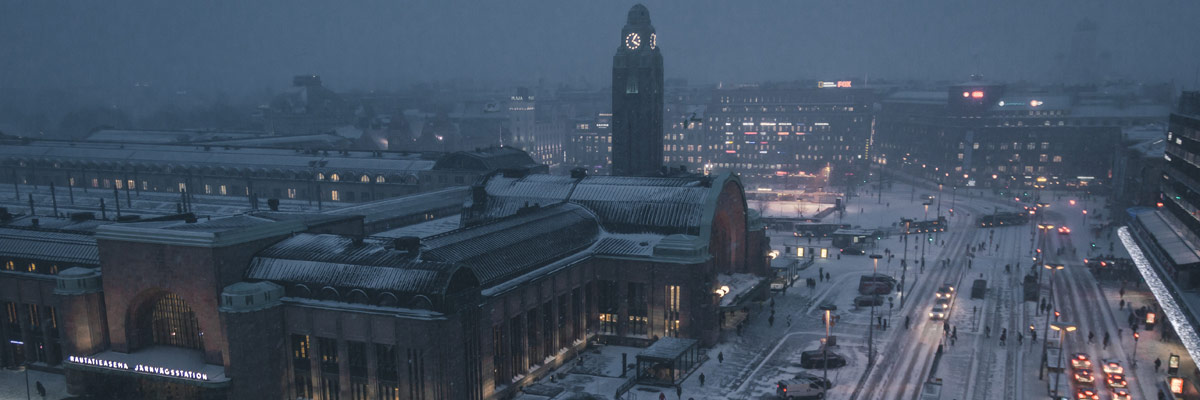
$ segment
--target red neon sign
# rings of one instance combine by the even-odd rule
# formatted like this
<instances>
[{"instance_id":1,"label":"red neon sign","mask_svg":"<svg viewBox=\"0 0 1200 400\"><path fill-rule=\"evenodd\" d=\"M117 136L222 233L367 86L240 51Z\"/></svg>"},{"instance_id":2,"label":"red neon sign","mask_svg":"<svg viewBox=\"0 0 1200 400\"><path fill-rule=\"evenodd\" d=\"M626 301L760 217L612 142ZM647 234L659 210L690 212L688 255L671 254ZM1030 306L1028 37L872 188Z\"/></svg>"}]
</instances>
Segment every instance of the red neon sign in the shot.
<instances>
[{"instance_id":1,"label":"red neon sign","mask_svg":"<svg viewBox=\"0 0 1200 400\"><path fill-rule=\"evenodd\" d=\"M971 93L971 97L977 99L979 99L983 97L985 92L977 90L972 92Z\"/></svg>"}]
</instances>

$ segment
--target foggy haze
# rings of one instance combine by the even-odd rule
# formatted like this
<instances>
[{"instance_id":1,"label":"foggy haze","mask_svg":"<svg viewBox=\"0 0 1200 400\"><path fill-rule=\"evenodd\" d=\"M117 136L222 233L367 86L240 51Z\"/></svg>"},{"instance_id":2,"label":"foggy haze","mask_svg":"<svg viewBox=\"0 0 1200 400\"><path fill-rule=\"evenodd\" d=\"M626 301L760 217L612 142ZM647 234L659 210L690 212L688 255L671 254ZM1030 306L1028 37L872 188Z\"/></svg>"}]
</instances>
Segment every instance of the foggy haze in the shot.
<instances>
[{"instance_id":1,"label":"foggy haze","mask_svg":"<svg viewBox=\"0 0 1200 400\"><path fill-rule=\"evenodd\" d=\"M5 2L0 18L0 87L24 89L122 86L142 82L161 87L222 91L238 94L286 87L294 74L315 73L338 90L391 89L422 81L460 79L509 82L569 82L603 86L609 84L611 61L630 2L530 1L480 2L456 1L381 1L332 2L306 1L131 2ZM1200 52L1194 26L1200 3L1188 1L1021 1L991 2L923 1L706 1L646 2L659 33L667 77L714 83L772 80L858 78L958 80L976 72L998 81L1028 80L1049 83L1059 80L1074 27L1086 16L1098 24L1096 52L1112 66L1099 68L1104 77L1174 82L1194 88Z\"/></svg>"}]
</instances>

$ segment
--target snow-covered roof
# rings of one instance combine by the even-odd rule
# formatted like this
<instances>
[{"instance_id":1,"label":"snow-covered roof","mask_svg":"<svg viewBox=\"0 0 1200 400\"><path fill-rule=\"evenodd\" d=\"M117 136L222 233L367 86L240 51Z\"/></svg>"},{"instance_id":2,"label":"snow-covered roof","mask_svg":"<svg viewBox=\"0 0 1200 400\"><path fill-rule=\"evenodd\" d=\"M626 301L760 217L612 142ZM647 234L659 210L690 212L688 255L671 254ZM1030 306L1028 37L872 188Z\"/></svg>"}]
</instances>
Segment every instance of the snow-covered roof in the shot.
<instances>
[{"instance_id":1,"label":"snow-covered roof","mask_svg":"<svg viewBox=\"0 0 1200 400\"><path fill-rule=\"evenodd\" d=\"M375 201L325 212L332 215L364 215L364 224L370 224L385 220L401 218L449 207L460 207L467 198L469 193L469 186L457 186L435 191L391 198Z\"/></svg>"},{"instance_id":2,"label":"snow-covered roof","mask_svg":"<svg viewBox=\"0 0 1200 400\"><path fill-rule=\"evenodd\" d=\"M671 337L662 337L641 352L636 356L639 360L643 359L656 360L675 360L681 356L690 349L697 346L698 342L693 339L687 339Z\"/></svg>"},{"instance_id":3,"label":"snow-covered roof","mask_svg":"<svg viewBox=\"0 0 1200 400\"><path fill-rule=\"evenodd\" d=\"M460 215L456 214L449 216L435 219L411 225L372 234L375 237L397 238L407 236L424 238L444 233L460 228Z\"/></svg>"},{"instance_id":4,"label":"snow-covered roof","mask_svg":"<svg viewBox=\"0 0 1200 400\"><path fill-rule=\"evenodd\" d=\"M596 216L586 209L572 204L563 204L530 211L516 216L460 229L431 237L423 241L428 248L422 252L421 259L452 263L461 263L474 271L482 286L487 287L519 275L529 270L588 248L597 240L601 232Z\"/></svg>"},{"instance_id":5,"label":"snow-covered roof","mask_svg":"<svg viewBox=\"0 0 1200 400\"><path fill-rule=\"evenodd\" d=\"M98 251L95 239L90 235L78 233L25 229L0 228L0 260L9 259L39 260L74 265L99 265ZM66 269L69 265L61 265L60 268Z\"/></svg>"},{"instance_id":6,"label":"snow-covered roof","mask_svg":"<svg viewBox=\"0 0 1200 400\"><path fill-rule=\"evenodd\" d=\"M284 240L260 252L252 262L245 278L257 280L269 280L289 284L306 284L315 289L325 286L384 291L432 296L442 295L454 273L461 267L472 271L482 289L498 284L586 249L594 243L602 232L594 214L580 206L565 204L528 211L515 216L439 234L421 240L421 251L414 253L396 249L391 239L370 237L359 240L348 236L324 234L300 234Z\"/></svg>"},{"instance_id":7,"label":"snow-covered roof","mask_svg":"<svg viewBox=\"0 0 1200 400\"><path fill-rule=\"evenodd\" d=\"M481 202L474 198L464 210L464 226L513 214L522 207L529 205L544 205L566 202L582 205L597 214L606 231L616 233L643 233L700 235L705 215L710 209L722 185L713 183L714 179L707 177L656 178L650 177L590 176L580 178L537 174L520 177L511 177L494 173L482 184L487 197Z\"/></svg>"},{"instance_id":8,"label":"snow-covered roof","mask_svg":"<svg viewBox=\"0 0 1200 400\"><path fill-rule=\"evenodd\" d=\"M305 154L289 149L243 148L192 145L130 144L50 141L35 141L28 144L0 146L0 159L35 160L49 160L65 162L76 162L86 165L101 165L108 163L166 167L171 166L196 167L252 168L308 171L312 169L310 162L324 163L318 170L329 171L344 170L362 172L398 173L406 171L424 171L433 169L436 160L428 159L417 153L403 153L383 152L381 156L367 152L350 152L345 155L331 153L327 156L322 154Z\"/></svg>"},{"instance_id":9,"label":"snow-covered roof","mask_svg":"<svg viewBox=\"0 0 1200 400\"><path fill-rule=\"evenodd\" d=\"M174 143L201 142L216 140L246 139L266 136L266 132L218 131L188 130L139 130L101 129L90 134L83 140L91 142L153 143L169 144Z\"/></svg>"}]
</instances>

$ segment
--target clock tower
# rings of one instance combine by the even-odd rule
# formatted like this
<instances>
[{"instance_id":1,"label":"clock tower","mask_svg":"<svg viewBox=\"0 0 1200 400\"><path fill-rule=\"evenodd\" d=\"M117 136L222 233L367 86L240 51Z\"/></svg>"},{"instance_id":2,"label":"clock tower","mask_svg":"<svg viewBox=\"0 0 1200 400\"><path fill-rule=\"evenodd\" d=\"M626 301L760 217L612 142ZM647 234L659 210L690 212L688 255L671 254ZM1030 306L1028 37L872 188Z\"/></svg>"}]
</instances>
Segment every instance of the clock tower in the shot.
<instances>
[{"instance_id":1,"label":"clock tower","mask_svg":"<svg viewBox=\"0 0 1200 400\"><path fill-rule=\"evenodd\" d=\"M646 7L638 3L629 10L626 26L622 29L618 48L613 58L612 85L612 175L625 176L643 176L659 174L663 161L663 113L664 109L663 86L663 60L657 45L657 38Z\"/></svg>"}]
</instances>

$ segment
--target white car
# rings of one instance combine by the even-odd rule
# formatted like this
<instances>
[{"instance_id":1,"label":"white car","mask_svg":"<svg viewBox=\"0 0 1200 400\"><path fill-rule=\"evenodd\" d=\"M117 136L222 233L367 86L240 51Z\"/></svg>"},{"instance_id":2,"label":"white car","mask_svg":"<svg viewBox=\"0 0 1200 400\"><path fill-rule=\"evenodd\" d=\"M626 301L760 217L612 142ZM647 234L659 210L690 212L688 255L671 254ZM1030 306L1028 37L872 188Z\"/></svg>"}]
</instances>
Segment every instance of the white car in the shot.
<instances>
[{"instance_id":1,"label":"white car","mask_svg":"<svg viewBox=\"0 0 1200 400\"><path fill-rule=\"evenodd\" d=\"M945 305L939 303L934 305L929 313L929 317L934 320L938 320L946 318L947 309Z\"/></svg>"}]
</instances>

